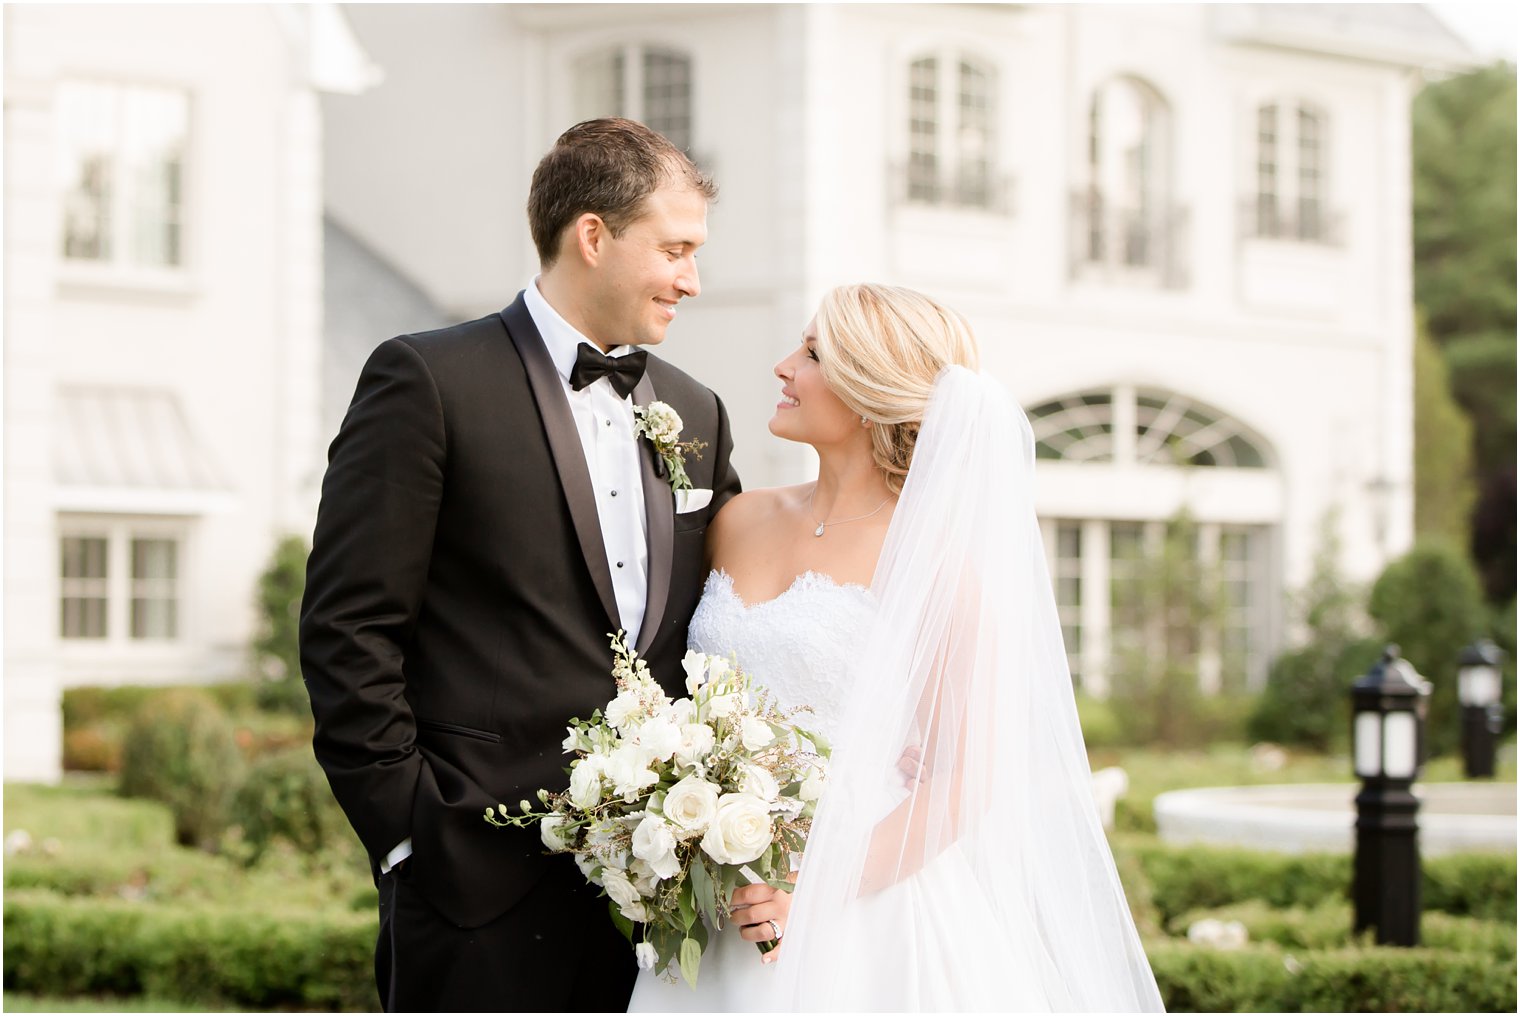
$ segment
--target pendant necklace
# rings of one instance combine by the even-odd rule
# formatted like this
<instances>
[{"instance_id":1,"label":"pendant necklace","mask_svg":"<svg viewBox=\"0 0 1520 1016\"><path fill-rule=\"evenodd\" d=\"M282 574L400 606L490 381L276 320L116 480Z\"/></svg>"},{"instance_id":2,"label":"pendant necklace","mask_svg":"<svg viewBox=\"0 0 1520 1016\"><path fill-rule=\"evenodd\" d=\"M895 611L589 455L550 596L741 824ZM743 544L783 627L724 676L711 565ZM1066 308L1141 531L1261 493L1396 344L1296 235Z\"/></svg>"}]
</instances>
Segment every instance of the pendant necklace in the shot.
<instances>
[{"instance_id":1,"label":"pendant necklace","mask_svg":"<svg viewBox=\"0 0 1520 1016\"><path fill-rule=\"evenodd\" d=\"M878 513L895 495L890 494L877 507L870 512L863 515L852 518L830 522L817 521L814 515L814 519L817 523L817 527L814 532L814 537L823 537L827 526L836 526L866 519L871 517ZM816 483L814 490L810 495L809 506L809 515L813 517L814 507L814 500L816 496Z\"/></svg>"}]
</instances>

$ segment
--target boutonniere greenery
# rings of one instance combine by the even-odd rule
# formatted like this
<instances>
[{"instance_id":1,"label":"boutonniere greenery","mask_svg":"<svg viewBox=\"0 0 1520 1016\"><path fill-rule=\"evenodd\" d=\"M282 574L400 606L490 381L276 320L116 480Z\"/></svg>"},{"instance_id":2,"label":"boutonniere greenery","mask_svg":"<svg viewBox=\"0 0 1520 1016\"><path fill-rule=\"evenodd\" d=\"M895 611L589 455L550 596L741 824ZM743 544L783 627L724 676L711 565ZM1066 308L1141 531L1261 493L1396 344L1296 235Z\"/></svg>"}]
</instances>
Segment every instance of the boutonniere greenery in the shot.
<instances>
[{"instance_id":1,"label":"boutonniere greenery","mask_svg":"<svg viewBox=\"0 0 1520 1016\"><path fill-rule=\"evenodd\" d=\"M664 466L673 492L694 487L685 469L685 457L688 453L699 459L706 442L695 440L681 442L680 437L683 422L675 410L666 403L655 401L646 406L635 406L635 432L651 441Z\"/></svg>"}]
</instances>

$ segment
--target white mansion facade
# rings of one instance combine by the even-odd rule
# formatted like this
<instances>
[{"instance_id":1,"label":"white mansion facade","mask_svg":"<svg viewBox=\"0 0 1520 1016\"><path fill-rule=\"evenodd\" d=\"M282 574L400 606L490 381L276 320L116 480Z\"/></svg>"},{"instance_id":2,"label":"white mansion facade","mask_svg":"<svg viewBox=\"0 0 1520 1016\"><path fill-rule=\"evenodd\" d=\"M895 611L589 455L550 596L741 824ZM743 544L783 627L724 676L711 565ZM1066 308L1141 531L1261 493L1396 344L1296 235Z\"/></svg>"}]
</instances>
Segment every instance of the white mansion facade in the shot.
<instances>
[{"instance_id":1,"label":"white mansion facade","mask_svg":"<svg viewBox=\"0 0 1520 1016\"><path fill-rule=\"evenodd\" d=\"M1259 687L1291 620L1284 595L1304 582L1333 508L1348 577L1367 580L1412 541L1412 422L1409 108L1424 69L1456 68L1471 59L1464 46L1420 5L534 5L438 9L404 6L350 8L356 34L388 79L363 97L327 99L328 213L376 248L459 319L502 307L535 270L521 207L533 166L563 127L592 115L639 117L689 149L721 185L701 263L703 287L661 351L719 391L734 415L740 472L750 486L805 478L810 454L765 432L777 388L769 369L796 341L820 294L839 282L873 280L921 288L967 313L980 334L987 367L1023 402L1041 439L1038 502L1075 674L1089 692L1104 694L1116 648L1127 637L1118 592L1181 509L1200 522L1198 553L1224 580L1225 620L1199 660L1207 687Z\"/></svg>"},{"instance_id":2,"label":"white mansion facade","mask_svg":"<svg viewBox=\"0 0 1520 1016\"><path fill-rule=\"evenodd\" d=\"M1469 52L1420 5L516 4L109 7L8 5L5 15L4 604L5 778L52 779L59 770L59 691L70 684L206 680L246 672L254 580L281 533L309 533L325 449L367 348L396 333L499 310L535 273L523 208L533 166L560 131L580 118L617 113L642 119L687 147L721 184L701 262L703 288L661 351L721 393L736 426L736 461L748 486L794 482L808 475L810 453L765 432L777 389L769 369L795 342L822 292L841 281L874 280L921 288L968 314L982 341L986 365L1027 408L1041 441L1038 502L1077 680L1101 696L1126 629L1114 595L1180 509L1200 522L1198 552L1226 578L1227 619L1201 660L1206 685L1255 688L1288 635L1285 595L1306 579L1323 520L1334 510L1348 577L1367 580L1412 540L1412 429L1409 105L1425 70L1464 66Z\"/></svg>"},{"instance_id":3,"label":"white mansion facade","mask_svg":"<svg viewBox=\"0 0 1520 1016\"><path fill-rule=\"evenodd\" d=\"M7 780L56 780L61 766L60 692L71 685L209 681L248 673L255 582L279 536L310 531L321 464L322 214L320 89L360 90L373 76L333 6L95 6L10 4L4 10L4 775Z\"/></svg>"}]
</instances>

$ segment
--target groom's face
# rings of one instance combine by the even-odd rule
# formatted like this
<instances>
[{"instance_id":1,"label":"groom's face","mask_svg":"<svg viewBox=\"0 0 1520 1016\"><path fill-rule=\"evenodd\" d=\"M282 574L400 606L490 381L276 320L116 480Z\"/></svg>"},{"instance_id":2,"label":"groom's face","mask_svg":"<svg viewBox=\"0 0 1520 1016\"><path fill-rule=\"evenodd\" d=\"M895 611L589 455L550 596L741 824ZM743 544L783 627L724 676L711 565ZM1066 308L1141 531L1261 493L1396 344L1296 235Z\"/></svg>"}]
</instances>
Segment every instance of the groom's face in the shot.
<instances>
[{"instance_id":1,"label":"groom's face","mask_svg":"<svg viewBox=\"0 0 1520 1016\"><path fill-rule=\"evenodd\" d=\"M647 197L643 214L626 228L621 237L606 236L593 275L596 338L610 346L624 344L647 345L662 342L682 300L696 297L701 292L695 253L705 243L707 200L700 193L686 186L666 185Z\"/></svg>"}]
</instances>

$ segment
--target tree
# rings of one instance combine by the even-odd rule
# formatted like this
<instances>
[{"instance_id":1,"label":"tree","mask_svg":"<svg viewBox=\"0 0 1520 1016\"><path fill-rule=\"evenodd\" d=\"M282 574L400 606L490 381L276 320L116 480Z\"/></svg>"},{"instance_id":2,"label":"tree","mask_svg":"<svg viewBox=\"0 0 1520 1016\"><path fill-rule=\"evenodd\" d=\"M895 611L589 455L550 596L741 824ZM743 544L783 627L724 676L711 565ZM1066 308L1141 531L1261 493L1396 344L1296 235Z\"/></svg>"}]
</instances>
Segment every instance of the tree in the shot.
<instances>
[{"instance_id":1,"label":"tree","mask_svg":"<svg viewBox=\"0 0 1520 1016\"><path fill-rule=\"evenodd\" d=\"M1491 621L1475 571L1466 556L1452 546L1438 541L1421 541L1404 556L1389 564L1372 588L1368 609L1385 639L1397 643L1404 658L1433 686L1425 736L1432 756L1454 750L1460 737L1457 689L1458 659L1462 649L1485 631Z\"/></svg>"},{"instance_id":2,"label":"tree","mask_svg":"<svg viewBox=\"0 0 1520 1016\"><path fill-rule=\"evenodd\" d=\"M1446 363L1422 326L1416 332L1414 348L1415 532L1418 537L1432 536L1462 547L1468 540L1470 514L1475 498L1472 470L1472 425L1449 391Z\"/></svg>"},{"instance_id":3,"label":"tree","mask_svg":"<svg viewBox=\"0 0 1520 1016\"><path fill-rule=\"evenodd\" d=\"M1509 334L1513 342L1516 319L1516 81L1514 68L1505 62L1428 85L1414 100L1412 118L1412 188L1416 302L1426 311L1432 333L1443 346L1451 338L1494 332Z\"/></svg>"},{"instance_id":4,"label":"tree","mask_svg":"<svg viewBox=\"0 0 1520 1016\"><path fill-rule=\"evenodd\" d=\"M1474 424L1474 470L1479 490L1471 539L1465 542L1481 572L1488 601L1501 604L1515 597L1515 525L1516 161L1516 77L1513 65L1500 63L1429 85L1415 99L1412 118L1414 283L1416 300L1427 317L1431 337L1447 357L1453 394Z\"/></svg>"},{"instance_id":5,"label":"tree","mask_svg":"<svg viewBox=\"0 0 1520 1016\"><path fill-rule=\"evenodd\" d=\"M1339 572L1340 547L1337 515L1333 510L1325 515L1310 580L1294 599L1308 635L1304 644L1279 656L1272 665L1267 684L1248 720L1247 731L1251 739L1298 745L1326 752L1343 740L1348 726L1349 685L1376 660L1381 644L1363 637L1367 624L1361 606L1361 591L1347 582Z\"/></svg>"},{"instance_id":6,"label":"tree","mask_svg":"<svg viewBox=\"0 0 1520 1016\"><path fill-rule=\"evenodd\" d=\"M1218 573L1198 560L1198 525L1185 510L1168 520L1162 545L1142 555L1133 581L1113 583L1115 619L1138 635L1137 644L1115 651L1111 696L1113 707L1126 726L1125 739L1132 743L1156 743L1175 747L1206 742L1223 733L1236 733L1219 729L1233 720L1228 703L1206 700L1200 689L1199 654L1206 632L1218 624L1222 597Z\"/></svg>"},{"instance_id":7,"label":"tree","mask_svg":"<svg viewBox=\"0 0 1520 1016\"><path fill-rule=\"evenodd\" d=\"M259 578L256 597L259 620L259 629L252 646L262 678L259 688L259 702L264 707L305 715L310 707L300 667L298 637L300 603L304 590L305 564L308 551L305 542L299 537L287 536L278 543L265 570Z\"/></svg>"}]
</instances>

